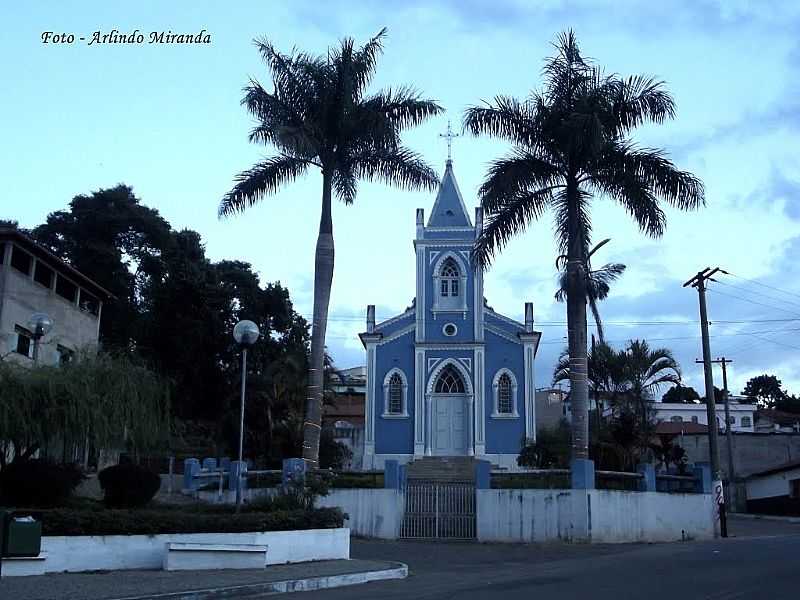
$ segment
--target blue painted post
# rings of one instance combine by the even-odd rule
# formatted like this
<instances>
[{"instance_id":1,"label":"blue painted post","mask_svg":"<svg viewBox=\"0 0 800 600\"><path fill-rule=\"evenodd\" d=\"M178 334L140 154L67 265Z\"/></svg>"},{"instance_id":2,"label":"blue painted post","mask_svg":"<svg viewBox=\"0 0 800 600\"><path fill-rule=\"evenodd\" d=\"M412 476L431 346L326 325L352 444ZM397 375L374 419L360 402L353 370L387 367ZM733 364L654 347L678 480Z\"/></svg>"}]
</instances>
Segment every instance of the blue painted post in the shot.
<instances>
[{"instance_id":1,"label":"blue painted post","mask_svg":"<svg viewBox=\"0 0 800 600\"><path fill-rule=\"evenodd\" d=\"M481 460L477 460L475 464L475 477L476 489L490 489L491 485L491 464L489 461Z\"/></svg>"},{"instance_id":2,"label":"blue painted post","mask_svg":"<svg viewBox=\"0 0 800 600\"><path fill-rule=\"evenodd\" d=\"M571 472L571 479L572 489L595 489L595 469L594 462L589 459L576 459L571 462L570 468Z\"/></svg>"},{"instance_id":3,"label":"blue painted post","mask_svg":"<svg viewBox=\"0 0 800 600\"><path fill-rule=\"evenodd\" d=\"M712 494L712 477L710 464L705 462L700 462L695 464L693 471L695 478L695 489L696 493Z\"/></svg>"},{"instance_id":4,"label":"blue painted post","mask_svg":"<svg viewBox=\"0 0 800 600\"><path fill-rule=\"evenodd\" d=\"M242 491L247 489L247 481L246 477L247 469L247 463L243 461L231 461L230 466L230 471L228 479L228 490L236 490L237 481L240 476L242 477L241 486Z\"/></svg>"},{"instance_id":5,"label":"blue painted post","mask_svg":"<svg viewBox=\"0 0 800 600\"><path fill-rule=\"evenodd\" d=\"M402 463L399 467L399 482L400 488L398 489L404 490L406 489L407 473L407 465Z\"/></svg>"},{"instance_id":6,"label":"blue painted post","mask_svg":"<svg viewBox=\"0 0 800 600\"><path fill-rule=\"evenodd\" d=\"M639 482L639 491L652 492L657 491L656 486L656 475L654 465L648 463L637 465L637 470L642 476Z\"/></svg>"},{"instance_id":7,"label":"blue painted post","mask_svg":"<svg viewBox=\"0 0 800 600\"><path fill-rule=\"evenodd\" d=\"M217 470L217 458L205 458L202 462L202 468L209 470Z\"/></svg>"},{"instance_id":8,"label":"blue painted post","mask_svg":"<svg viewBox=\"0 0 800 600\"><path fill-rule=\"evenodd\" d=\"M398 460L386 460L384 466L384 489L400 489L400 466Z\"/></svg>"},{"instance_id":9,"label":"blue painted post","mask_svg":"<svg viewBox=\"0 0 800 600\"><path fill-rule=\"evenodd\" d=\"M294 481L300 482L304 481L306 469L306 461L300 458L291 458L289 459L284 459L282 465L282 483L284 488Z\"/></svg>"},{"instance_id":10,"label":"blue painted post","mask_svg":"<svg viewBox=\"0 0 800 600\"><path fill-rule=\"evenodd\" d=\"M197 485L196 476L200 473L200 461L195 458L189 458L184 460L183 489L188 490L197 490Z\"/></svg>"}]
</instances>

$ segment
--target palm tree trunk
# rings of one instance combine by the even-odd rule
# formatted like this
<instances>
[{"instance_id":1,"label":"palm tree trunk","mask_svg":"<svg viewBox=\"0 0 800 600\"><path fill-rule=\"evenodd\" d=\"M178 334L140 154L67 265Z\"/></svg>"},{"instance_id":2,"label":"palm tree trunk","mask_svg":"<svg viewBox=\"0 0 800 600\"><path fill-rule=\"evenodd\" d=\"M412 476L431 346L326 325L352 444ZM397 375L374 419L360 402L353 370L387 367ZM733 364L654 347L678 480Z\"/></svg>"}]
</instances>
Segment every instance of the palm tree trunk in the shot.
<instances>
[{"instance_id":1,"label":"palm tree trunk","mask_svg":"<svg viewBox=\"0 0 800 600\"><path fill-rule=\"evenodd\" d=\"M311 468L317 468L318 462L321 427L321 408L323 393L323 379L325 344L325 338L334 266L334 243L332 231L331 199L332 193L332 177L330 173L323 171L323 184L322 207L315 257L315 270L311 352L308 379L308 386L305 410L305 420L303 426L303 443L302 456Z\"/></svg>"},{"instance_id":2,"label":"palm tree trunk","mask_svg":"<svg viewBox=\"0 0 800 600\"><path fill-rule=\"evenodd\" d=\"M572 411L572 459L588 459L588 371L587 348L587 319L584 266L585 260L581 233L582 227L578 206L579 199L577 182L571 179L568 183L567 193L569 206L567 284L567 309L570 387L570 392Z\"/></svg>"}]
</instances>

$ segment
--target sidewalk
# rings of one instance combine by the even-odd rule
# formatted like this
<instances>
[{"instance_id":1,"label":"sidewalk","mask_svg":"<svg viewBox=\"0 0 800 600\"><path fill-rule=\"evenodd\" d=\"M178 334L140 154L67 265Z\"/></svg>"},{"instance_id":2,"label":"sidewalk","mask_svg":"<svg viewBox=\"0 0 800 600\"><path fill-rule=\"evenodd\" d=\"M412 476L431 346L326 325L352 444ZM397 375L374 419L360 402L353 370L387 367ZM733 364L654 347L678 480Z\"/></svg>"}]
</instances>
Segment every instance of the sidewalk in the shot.
<instances>
[{"instance_id":1,"label":"sidewalk","mask_svg":"<svg viewBox=\"0 0 800 600\"><path fill-rule=\"evenodd\" d=\"M264 569L250 570L188 571L123 571L94 573L50 574L39 576L3 578L0 582L0 598L26 600L207 600L223 598L243 598L270 593L321 589L358 584L387 579L399 579L407 576L408 570L403 563L369 560L337 560L270 566Z\"/></svg>"}]
</instances>

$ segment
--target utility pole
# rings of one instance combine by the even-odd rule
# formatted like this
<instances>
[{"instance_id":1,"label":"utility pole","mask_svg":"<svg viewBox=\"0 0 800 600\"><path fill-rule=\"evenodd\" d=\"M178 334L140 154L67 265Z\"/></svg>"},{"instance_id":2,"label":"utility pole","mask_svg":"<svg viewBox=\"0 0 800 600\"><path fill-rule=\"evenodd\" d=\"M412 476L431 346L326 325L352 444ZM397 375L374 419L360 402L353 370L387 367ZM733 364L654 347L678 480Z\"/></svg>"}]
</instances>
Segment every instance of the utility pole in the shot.
<instances>
[{"instance_id":1,"label":"utility pole","mask_svg":"<svg viewBox=\"0 0 800 600\"><path fill-rule=\"evenodd\" d=\"M719 486L721 491L721 475L719 463L718 432L711 357L706 300L706 281L713 281L712 276L722 269L718 268L712 269L707 267L682 285L684 287L691 286L698 290L703 359L705 380L707 418L709 442L709 451L712 475L714 481L713 488ZM724 502L719 508L721 531L723 537L727 537L727 529L724 514Z\"/></svg>"},{"instance_id":2,"label":"utility pole","mask_svg":"<svg viewBox=\"0 0 800 600\"><path fill-rule=\"evenodd\" d=\"M729 393L727 381L727 364L732 363L733 359L727 359L724 356L710 362L713 364L719 364L722 366L723 380L723 394L725 409L726 435L726 443L728 454L728 472L729 486L732 486L735 477L732 444L732 433L730 425ZM702 360L696 360L695 363L702 363Z\"/></svg>"}]
</instances>

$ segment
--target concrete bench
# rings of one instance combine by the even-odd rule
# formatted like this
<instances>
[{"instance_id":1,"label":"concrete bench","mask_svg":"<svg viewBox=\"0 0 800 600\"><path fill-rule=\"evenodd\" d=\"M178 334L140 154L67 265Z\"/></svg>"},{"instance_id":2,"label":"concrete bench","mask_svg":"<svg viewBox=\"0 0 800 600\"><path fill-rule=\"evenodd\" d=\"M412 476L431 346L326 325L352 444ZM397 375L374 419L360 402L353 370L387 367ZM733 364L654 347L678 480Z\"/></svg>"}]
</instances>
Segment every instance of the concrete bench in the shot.
<instances>
[{"instance_id":1,"label":"concrete bench","mask_svg":"<svg viewBox=\"0 0 800 600\"><path fill-rule=\"evenodd\" d=\"M266 565L267 546L252 544L179 543L169 541L165 546L163 569L168 571L177 570L237 569L263 569Z\"/></svg>"},{"instance_id":2,"label":"concrete bench","mask_svg":"<svg viewBox=\"0 0 800 600\"><path fill-rule=\"evenodd\" d=\"M45 563L47 556L47 552L41 552L37 557L6 557L2 558L2 577L20 576L41 575L45 573Z\"/></svg>"}]
</instances>

